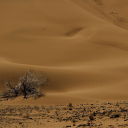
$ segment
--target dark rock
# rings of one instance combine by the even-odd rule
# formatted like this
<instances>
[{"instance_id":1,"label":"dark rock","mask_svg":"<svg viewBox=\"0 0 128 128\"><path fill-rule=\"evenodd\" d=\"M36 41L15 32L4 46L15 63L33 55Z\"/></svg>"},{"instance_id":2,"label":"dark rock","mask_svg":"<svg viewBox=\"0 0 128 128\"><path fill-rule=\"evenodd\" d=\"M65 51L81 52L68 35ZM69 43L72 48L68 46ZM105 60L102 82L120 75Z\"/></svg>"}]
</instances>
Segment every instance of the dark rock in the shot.
<instances>
[{"instance_id":1,"label":"dark rock","mask_svg":"<svg viewBox=\"0 0 128 128\"><path fill-rule=\"evenodd\" d=\"M75 128L81 127L90 126L86 124L81 124L79 125Z\"/></svg>"},{"instance_id":2,"label":"dark rock","mask_svg":"<svg viewBox=\"0 0 128 128\"><path fill-rule=\"evenodd\" d=\"M72 126L69 125L65 127L67 127L67 128Z\"/></svg>"}]
</instances>

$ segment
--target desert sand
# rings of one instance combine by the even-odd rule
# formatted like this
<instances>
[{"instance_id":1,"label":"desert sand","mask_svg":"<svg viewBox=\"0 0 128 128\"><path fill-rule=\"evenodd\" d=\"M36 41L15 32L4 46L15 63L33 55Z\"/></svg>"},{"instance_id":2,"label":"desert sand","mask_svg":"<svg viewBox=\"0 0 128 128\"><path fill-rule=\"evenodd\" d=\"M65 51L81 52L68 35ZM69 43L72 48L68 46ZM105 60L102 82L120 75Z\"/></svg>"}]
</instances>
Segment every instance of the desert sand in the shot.
<instances>
[{"instance_id":1,"label":"desert sand","mask_svg":"<svg viewBox=\"0 0 128 128\"><path fill-rule=\"evenodd\" d=\"M71 111L65 110L65 114L68 113L68 117L80 111L76 110L76 106L82 104L85 107L89 107L90 113L86 110L86 118L81 120L87 121L82 123L88 125L89 115L94 113L92 112L97 111L96 105L98 100L100 110L104 109L101 106L106 104L106 108L109 108L108 103L112 104L112 111L123 114L117 117L121 119L127 112L127 108L123 112L113 107L118 103L127 107L128 94L127 92L128 88L128 10L128 1L126 0L81 0L4 0L0 0L0 91L3 91L3 82L10 77L16 84L21 72L25 74L29 69L46 72L50 79L50 83L44 90L47 96L34 100L31 98L25 100L21 97L11 100L6 101L2 100L0 102L1 107L0 110L7 109L12 107L16 107L14 114L10 115L6 115L2 118L9 118L12 116L13 119L24 116L14 115L18 114L18 110L29 106L32 109L33 104L34 105L40 108L36 113L41 120L43 115L39 115L39 110L47 115L41 107L42 105L46 108L52 106L55 111L57 104L61 112L60 117L62 117L64 111L61 105L66 106L69 102L74 105ZM121 120L121 124L113 123L112 113L108 116L104 114L106 121L103 126L104 121L101 119L102 126L98 126L97 122L93 121L93 126L79 126L82 127L127 127L127 121ZM54 121L55 126L51 126L51 122L44 123L45 125L40 124L40 126L34 126L32 127L65 127L69 125L63 121ZM93 104L96 110L91 110L90 105L88 104ZM17 127L22 127L23 121L21 124L17 124ZM80 123L74 126L69 123L72 127L78 127ZM49 116L45 116L45 120L49 120ZM32 126L25 124L25 128ZM96 114L100 117L102 112ZM15 126L10 119L10 123L15 127ZM37 125L32 119L32 124ZM56 116L53 112L49 114ZM9 120L6 120L5 127ZM107 112L111 110L105 109ZM7 127L11 127L11 125L7 125ZM107 120L109 117L111 121Z\"/></svg>"}]
</instances>

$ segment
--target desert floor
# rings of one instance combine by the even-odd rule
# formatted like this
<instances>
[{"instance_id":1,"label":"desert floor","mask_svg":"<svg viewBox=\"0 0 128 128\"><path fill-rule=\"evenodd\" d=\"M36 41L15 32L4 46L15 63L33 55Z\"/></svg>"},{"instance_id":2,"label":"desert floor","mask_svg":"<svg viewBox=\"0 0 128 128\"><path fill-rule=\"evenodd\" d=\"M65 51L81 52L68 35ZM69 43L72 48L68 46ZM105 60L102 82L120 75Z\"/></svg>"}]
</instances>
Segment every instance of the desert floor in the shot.
<instances>
[{"instance_id":1,"label":"desert floor","mask_svg":"<svg viewBox=\"0 0 128 128\"><path fill-rule=\"evenodd\" d=\"M5 105L1 104L0 107L0 124L2 128L53 128L66 128L70 127L75 128L81 128L86 127L91 128L95 127L96 128L117 128L117 127L121 128L128 127L128 102L100 102L100 104L97 100L97 102L93 103L80 104L74 105L70 103L66 105L19 105Z\"/></svg>"},{"instance_id":2,"label":"desert floor","mask_svg":"<svg viewBox=\"0 0 128 128\"><path fill-rule=\"evenodd\" d=\"M31 69L37 72L40 71L47 73L50 79L50 83L44 90L47 96L35 100L31 99L24 100L20 97L13 100L4 101L0 100L1 119L0 123L1 127L12 127L10 123L15 127L35 127L64 127L69 126L73 127L114 127L128 127L127 124L128 78L128 8L128 0L69 0L0 0L0 90L2 92L4 83L10 76L13 83L17 84L21 72L24 73ZM31 110L30 117L26 119L20 112L26 112ZM89 120L89 116L95 111L96 115L93 120ZM69 103L74 104L71 111L67 106ZM120 108L123 104L127 108L123 110ZM119 114L119 117L112 117L116 114ZM74 126L73 126L73 115L75 119ZM83 124L86 124L90 123L90 126L86 126ZM81 117L84 112L85 116ZM11 108L13 112L9 112ZM109 117L107 114L110 112ZM83 109L85 106L86 110Z\"/></svg>"}]
</instances>

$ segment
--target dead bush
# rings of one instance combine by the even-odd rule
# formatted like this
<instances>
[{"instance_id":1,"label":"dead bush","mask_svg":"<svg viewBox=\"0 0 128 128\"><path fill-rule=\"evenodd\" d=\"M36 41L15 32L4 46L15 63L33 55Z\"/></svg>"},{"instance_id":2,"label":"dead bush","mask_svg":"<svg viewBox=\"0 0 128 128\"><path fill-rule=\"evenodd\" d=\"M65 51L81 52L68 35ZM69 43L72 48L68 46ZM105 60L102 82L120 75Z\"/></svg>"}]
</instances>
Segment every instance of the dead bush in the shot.
<instances>
[{"instance_id":1,"label":"dead bush","mask_svg":"<svg viewBox=\"0 0 128 128\"><path fill-rule=\"evenodd\" d=\"M49 79L46 75L45 73L41 73L41 72L36 73L32 70L30 70L25 74L21 73L19 80L17 85L14 85L14 83L12 83L10 79L7 80L4 85L4 90L5 91L1 92L0 97L3 98L14 98L19 96L22 95L25 97L23 98L34 97L36 99L40 97L44 96L44 92L42 91L45 85L47 85L49 83Z\"/></svg>"}]
</instances>

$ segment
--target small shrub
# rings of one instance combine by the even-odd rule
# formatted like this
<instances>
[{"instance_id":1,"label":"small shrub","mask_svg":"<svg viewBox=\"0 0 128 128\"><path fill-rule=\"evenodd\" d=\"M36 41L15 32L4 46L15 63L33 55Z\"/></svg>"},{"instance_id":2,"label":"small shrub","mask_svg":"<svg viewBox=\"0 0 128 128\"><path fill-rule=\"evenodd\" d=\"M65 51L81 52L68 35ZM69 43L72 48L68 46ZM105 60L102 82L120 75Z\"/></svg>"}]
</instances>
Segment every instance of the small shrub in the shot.
<instances>
[{"instance_id":1,"label":"small shrub","mask_svg":"<svg viewBox=\"0 0 128 128\"><path fill-rule=\"evenodd\" d=\"M30 70L25 74L23 74L21 73L18 84L16 85L14 85L14 82L13 84L9 78L5 83L5 88L4 90L0 95L1 98L14 98L19 96L22 95L27 99L29 97L34 97L36 99L40 97L44 96L44 92L42 92L42 88L49 83L49 78L43 73L36 73L32 70Z\"/></svg>"},{"instance_id":2,"label":"small shrub","mask_svg":"<svg viewBox=\"0 0 128 128\"><path fill-rule=\"evenodd\" d=\"M70 103L69 102L68 107L73 107L72 103Z\"/></svg>"}]
</instances>

